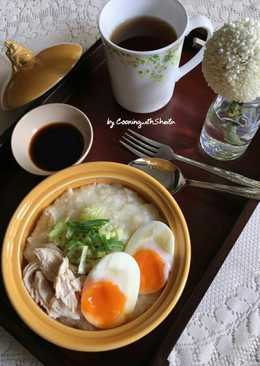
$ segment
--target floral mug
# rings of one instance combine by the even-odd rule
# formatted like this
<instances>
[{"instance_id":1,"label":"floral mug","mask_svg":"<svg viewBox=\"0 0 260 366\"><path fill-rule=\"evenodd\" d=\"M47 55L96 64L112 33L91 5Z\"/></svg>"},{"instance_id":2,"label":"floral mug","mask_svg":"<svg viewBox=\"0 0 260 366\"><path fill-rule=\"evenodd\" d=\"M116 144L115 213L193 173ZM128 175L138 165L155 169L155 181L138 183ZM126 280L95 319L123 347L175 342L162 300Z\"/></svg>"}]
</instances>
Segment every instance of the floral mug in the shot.
<instances>
[{"instance_id":1,"label":"floral mug","mask_svg":"<svg viewBox=\"0 0 260 366\"><path fill-rule=\"evenodd\" d=\"M99 28L105 49L113 92L116 100L121 106L130 111L140 113L147 113L155 111L166 105L172 97L176 82L200 63L203 57L203 48L190 60L182 66L179 67L184 37L194 29L201 27L207 30L208 38L213 34L213 26L208 18L201 16L195 16L189 19L185 8L176 0L133 0L129 1L121 0L110 0L105 6L102 11L99 18ZM141 16L150 16L159 18L165 21L174 28L177 34L177 40L165 47L156 50L148 51L135 51L122 48L111 41L111 36L114 30L121 24L126 21Z\"/></svg>"}]
</instances>

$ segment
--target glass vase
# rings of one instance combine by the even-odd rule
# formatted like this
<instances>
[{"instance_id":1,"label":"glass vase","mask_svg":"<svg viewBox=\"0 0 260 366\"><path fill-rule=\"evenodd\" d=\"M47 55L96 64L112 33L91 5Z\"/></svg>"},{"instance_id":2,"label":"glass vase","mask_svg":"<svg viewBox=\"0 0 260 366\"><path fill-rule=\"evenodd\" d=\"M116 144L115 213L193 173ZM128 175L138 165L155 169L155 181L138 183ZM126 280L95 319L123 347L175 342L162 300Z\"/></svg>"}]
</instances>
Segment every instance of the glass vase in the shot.
<instances>
[{"instance_id":1,"label":"glass vase","mask_svg":"<svg viewBox=\"0 0 260 366\"><path fill-rule=\"evenodd\" d=\"M201 132L200 143L204 151L213 158L220 160L233 160L238 158L245 152L257 131L260 124L260 98L248 103L241 103L234 101L230 101L219 95L216 98L211 105L206 116L205 122Z\"/></svg>"}]
</instances>

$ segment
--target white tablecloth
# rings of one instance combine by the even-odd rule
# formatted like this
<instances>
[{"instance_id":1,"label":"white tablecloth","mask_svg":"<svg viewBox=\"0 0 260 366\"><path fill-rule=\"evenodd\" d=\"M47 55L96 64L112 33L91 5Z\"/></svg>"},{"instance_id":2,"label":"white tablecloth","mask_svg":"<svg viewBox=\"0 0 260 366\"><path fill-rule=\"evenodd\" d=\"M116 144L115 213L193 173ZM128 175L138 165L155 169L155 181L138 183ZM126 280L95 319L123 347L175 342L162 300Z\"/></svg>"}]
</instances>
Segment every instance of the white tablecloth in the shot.
<instances>
[{"instance_id":1,"label":"white tablecloth","mask_svg":"<svg viewBox=\"0 0 260 366\"><path fill-rule=\"evenodd\" d=\"M206 365L211 366L215 365L220 366L238 366L242 365L251 366L260 365L260 245L260 204L259 204L241 234L191 319L186 327L169 357L170 366L199 366Z\"/></svg>"},{"instance_id":2,"label":"white tablecloth","mask_svg":"<svg viewBox=\"0 0 260 366\"><path fill-rule=\"evenodd\" d=\"M179 366L216 366L242 365L253 366L260 365L260 276L259 272L260 212L259 205L212 284L169 357L170 365ZM78 41L87 49L98 37L96 24L98 13L107 0L0 0L0 52L4 39L14 39L23 43L35 50L60 41ZM246 17L260 18L260 0L181 0L190 14L202 14L210 17L217 27L225 21ZM0 366L34 366L41 364L33 357L5 331L0 326ZM10 114L0 114L0 132L7 126L10 119ZM0 66L0 82L5 65Z\"/></svg>"}]
</instances>

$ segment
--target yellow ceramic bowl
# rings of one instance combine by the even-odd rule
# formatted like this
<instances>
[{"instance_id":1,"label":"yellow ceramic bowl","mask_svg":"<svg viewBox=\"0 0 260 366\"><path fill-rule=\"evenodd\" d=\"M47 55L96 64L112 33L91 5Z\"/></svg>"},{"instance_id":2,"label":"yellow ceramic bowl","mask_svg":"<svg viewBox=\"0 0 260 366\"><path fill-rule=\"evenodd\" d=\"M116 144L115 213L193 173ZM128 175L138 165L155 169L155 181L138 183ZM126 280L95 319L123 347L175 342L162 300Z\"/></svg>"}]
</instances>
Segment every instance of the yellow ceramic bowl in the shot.
<instances>
[{"instance_id":1,"label":"yellow ceramic bowl","mask_svg":"<svg viewBox=\"0 0 260 366\"><path fill-rule=\"evenodd\" d=\"M5 236L2 253L2 266L4 283L10 300L17 312L27 325L42 337L58 345L69 349L81 351L103 351L118 348L134 342L149 333L163 321L174 307L181 295L187 279L190 266L191 251L189 233L185 220L181 211L175 200L167 190L158 182L146 173L126 165L109 162L94 162L71 167L60 172L46 179L33 189L23 200L12 217ZM22 279L22 263L23 251L27 238L43 209L49 205L68 188L75 188L94 182L119 183L132 189L137 192L149 202L155 204L174 232L176 240L173 268L166 286L157 300L150 308L136 319L116 328L110 330L86 331L71 328L51 319L32 299L24 287Z\"/></svg>"}]
</instances>

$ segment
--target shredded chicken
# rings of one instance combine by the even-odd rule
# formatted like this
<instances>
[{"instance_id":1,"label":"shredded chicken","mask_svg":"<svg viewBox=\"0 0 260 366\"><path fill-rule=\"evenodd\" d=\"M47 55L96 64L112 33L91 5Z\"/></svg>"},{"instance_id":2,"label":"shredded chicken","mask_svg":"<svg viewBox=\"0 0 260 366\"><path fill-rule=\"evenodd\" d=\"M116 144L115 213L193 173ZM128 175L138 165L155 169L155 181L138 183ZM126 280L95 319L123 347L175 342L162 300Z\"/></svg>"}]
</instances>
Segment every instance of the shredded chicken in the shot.
<instances>
[{"instance_id":1,"label":"shredded chicken","mask_svg":"<svg viewBox=\"0 0 260 366\"><path fill-rule=\"evenodd\" d=\"M58 299L54 296L51 300L49 305L48 312L48 313L51 317L55 319L64 318L75 320L79 320L80 318L80 313L77 308L73 311L68 308L60 299Z\"/></svg>"},{"instance_id":2,"label":"shredded chicken","mask_svg":"<svg viewBox=\"0 0 260 366\"><path fill-rule=\"evenodd\" d=\"M61 302L71 310L69 311L75 312L78 306L78 300L76 292L81 291L81 283L80 278L76 278L73 272L69 266L69 261L67 257L65 257L62 262L59 269L58 274L54 282L55 295L58 300L59 298Z\"/></svg>"},{"instance_id":3,"label":"shredded chicken","mask_svg":"<svg viewBox=\"0 0 260 366\"><path fill-rule=\"evenodd\" d=\"M34 283L35 273L38 269L39 268L37 264L35 263L30 263L24 268L23 273L23 278L24 284L27 290L33 299L35 299L35 292Z\"/></svg>"},{"instance_id":4,"label":"shredded chicken","mask_svg":"<svg viewBox=\"0 0 260 366\"><path fill-rule=\"evenodd\" d=\"M49 245L42 248L38 248L34 249L34 254L36 258L36 262L29 263L24 269L23 276L25 286L29 293L36 303L43 307L52 318L63 318L64 322L69 319L80 322L82 323L79 308L79 301L76 293L80 291L82 286L81 279L76 277L70 268L68 258L63 258L61 253L58 248L49 244Z\"/></svg>"},{"instance_id":5,"label":"shredded chicken","mask_svg":"<svg viewBox=\"0 0 260 366\"><path fill-rule=\"evenodd\" d=\"M56 245L52 244L49 244L44 247L34 249L34 253L36 258L36 262L39 266L41 270L44 275L48 280L53 282L57 276L59 269L60 266L62 262L63 258L62 252L58 249Z\"/></svg>"},{"instance_id":6,"label":"shredded chicken","mask_svg":"<svg viewBox=\"0 0 260 366\"><path fill-rule=\"evenodd\" d=\"M35 261L35 257L34 250L39 247L44 247L46 242L48 242L48 237L47 239L46 233L38 233L37 235L29 237L27 240L27 244L24 251L24 256L28 262L33 262Z\"/></svg>"},{"instance_id":7,"label":"shredded chicken","mask_svg":"<svg viewBox=\"0 0 260 366\"><path fill-rule=\"evenodd\" d=\"M35 248L41 247L45 247L46 243L48 243L48 233L52 226L53 226L54 222L52 218L49 213L45 210L38 221L36 226L33 232L27 240L26 246L24 252L24 257L28 260L26 261L31 262L35 261L35 256L34 252Z\"/></svg>"},{"instance_id":8,"label":"shredded chicken","mask_svg":"<svg viewBox=\"0 0 260 366\"><path fill-rule=\"evenodd\" d=\"M89 324L84 324L84 320L81 315L79 309L79 304L76 292L81 290L81 282L79 277L78 280L70 269L68 259L64 258L57 271L57 277L53 284L47 280L40 268L39 264L35 263L30 263L24 268L23 275L24 284L29 293L36 303L43 307L51 317L55 319L63 318L63 323L75 322L79 328L86 329Z\"/></svg>"},{"instance_id":9,"label":"shredded chicken","mask_svg":"<svg viewBox=\"0 0 260 366\"><path fill-rule=\"evenodd\" d=\"M24 269L23 273L23 277L25 286L29 293L36 303L40 305L46 310L48 311L50 299L54 296L54 292L52 287L50 283L43 275L36 263L29 263Z\"/></svg>"},{"instance_id":10,"label":"shredded chicken","mask_svg":"<svg viewBox=\"0 0 260 366\"><path fill-rule=\"evenodd\" d=\"M51 285L44 276L41 271L36 271L35 276L35 280L34 282L37 293L37 295L38 299L36 300L43 308L48 309L50 300L53 296L53 289Z\"/></svg>"}]
</instances>

